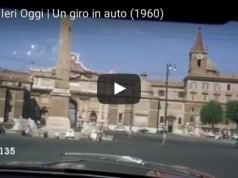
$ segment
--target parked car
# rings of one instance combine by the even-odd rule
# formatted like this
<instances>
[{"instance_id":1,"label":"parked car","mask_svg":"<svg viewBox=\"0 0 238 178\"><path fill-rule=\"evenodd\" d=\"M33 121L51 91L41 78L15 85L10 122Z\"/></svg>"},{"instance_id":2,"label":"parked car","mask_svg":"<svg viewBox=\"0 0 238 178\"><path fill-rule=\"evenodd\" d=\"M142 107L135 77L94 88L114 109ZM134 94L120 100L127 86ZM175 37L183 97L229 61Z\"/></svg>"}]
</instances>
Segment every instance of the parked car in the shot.
<instances>
[{"instance_id":1,"label":"parked car","mask_svg":"<svg viewBox=\"0 0 238 178\"><path fill-rule=\"evenodd\" d=\"M65 137L65 139L69 139L70 138L75 139L75 133L73 129L68 129L70 130L67 130Z\"/></svg>"},{"instance_id":2,"label":"parked car","mask_svg":"<svg viewBox=\"0 0 238 178\"><path fill-rule=\"evenodd\" d=\"M221 134L215 136L216 141L217 140L219 140L223 137L220 135Z\"/></svg>"},{"instance_id":3,"label":"parked car","mask_svg":"<svg viewBox=\"0 0 238 178\"><path fill-rule=\"evenodd\" d=\"M237 135L236 133L232 135L232 139L233 139L237 140L238 138L238 133Z\"/></svg>"},{"instance_id":4,"label":"parked car","mask_svg":"<svg viewBox=\"0 0 238 178\"><path fill-rule=\"evenodd\" d=\"M149 130L145 127L141 127L138 131L138 132L145 133L149 132Z\"/></svg>"},{"instance_id":5,"label":"parked car","mask_svg":"<svg viewBox=\"0 0 238 178\"><path fill-rule=\"evenodd\" d=\"M216 136L213 132L209 132L207 135L208 138L215 138Z\"/></svg>"},{"instance_id":6,"label":"parked car","mask_svg":"<svg viewBox=\"0 0 238 178\"><path fill-rule=\"evenodd\" d=\"M165 127L161 127L161 125L158 129L158 132L156 133L160 133L163 134L164 132L167 133L167 129Z\"/></svg>"},{"instance_id":7,"label":"parked car","mask_svg":"<svg viewBox=\"0 0 238 178\"><path fill-rule=\"evenodd\" d=\"M121 126L116 126L115 129L115 131L124 132L126 131L125 127Z\"/></svg>"}]
</instances>

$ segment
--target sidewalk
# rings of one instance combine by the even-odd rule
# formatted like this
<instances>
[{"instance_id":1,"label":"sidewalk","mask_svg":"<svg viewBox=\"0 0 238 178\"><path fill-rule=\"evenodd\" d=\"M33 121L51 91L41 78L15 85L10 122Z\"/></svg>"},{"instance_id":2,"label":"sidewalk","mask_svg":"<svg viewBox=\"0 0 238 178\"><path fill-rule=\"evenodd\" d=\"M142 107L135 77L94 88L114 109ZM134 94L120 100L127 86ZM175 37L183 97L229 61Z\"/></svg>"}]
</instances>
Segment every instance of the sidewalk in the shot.
<instances>
[{"instance_id":1,"label":"sidewalk","mask_svg":"<svg viewBox=\"0 0 238 178\"><path fill-rule=\"evenodd\" d=\"M179 135L180 136L192 138L199 139L203 140L216 142L219 143L219 142L222 143L235 144L235 140L231 139L232 138L224 139L217 140L214 138L209 138L205 136L198 136L192 135L186 134L188 135L182 134L173 134L175 135Z\"/></svg>"}]
</instances>

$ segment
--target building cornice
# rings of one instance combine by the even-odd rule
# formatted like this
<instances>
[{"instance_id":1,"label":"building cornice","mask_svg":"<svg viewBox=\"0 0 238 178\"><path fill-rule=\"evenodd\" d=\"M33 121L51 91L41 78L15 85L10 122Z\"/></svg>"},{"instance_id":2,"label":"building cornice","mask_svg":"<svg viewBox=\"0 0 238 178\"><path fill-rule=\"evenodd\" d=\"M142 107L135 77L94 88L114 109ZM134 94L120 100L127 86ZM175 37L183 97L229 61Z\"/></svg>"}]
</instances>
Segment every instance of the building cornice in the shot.
<instances>
[{"instance_id":1,"label":"building cornice","mask_svg":"<svg viewBox=\"0 0 238 178\"><path fill-rule=\"evenodd\" d=\"M201 81L208 82L217 82L232 83L238 83L238 78L225 78L217 76L218 77L214 77L200 76L188 76L184 78L184 81L191 80Z\"/></svg>"}]
</instances>

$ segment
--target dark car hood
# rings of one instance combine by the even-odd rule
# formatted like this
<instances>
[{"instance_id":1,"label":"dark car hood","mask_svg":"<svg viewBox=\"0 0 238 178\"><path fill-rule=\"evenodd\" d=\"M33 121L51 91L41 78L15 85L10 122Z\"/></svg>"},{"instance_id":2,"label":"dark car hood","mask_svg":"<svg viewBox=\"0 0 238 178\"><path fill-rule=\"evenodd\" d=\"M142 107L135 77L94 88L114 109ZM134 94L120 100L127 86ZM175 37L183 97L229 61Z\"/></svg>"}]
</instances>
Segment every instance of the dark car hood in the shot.
<instances>
[{"instance_id":1,"label":"dark car hood","mask_svg":"<svg viewBox=\"0 0 238 178\"><path fill-rule=\"evenodd\" d=\"M198 177L207 178L216 178L212 176L205 173L200 172L186 167L180 166L172 166L150 162L144 162L144 165L135 165L133 166L139 168L137 169L144 168L145 170L145 175L152 177L174 178L178 178L189 177L194 178ZM5 162L7 163L1 162L0 165L13 166L40 167L43 165L48 164L45 162ZM63 163L53 167L56 168L66 168L63 166L68 165ZM72 163L70 164L74 164L76 163ZM126 163L125 166L127 166ZM106 168L105 171L107 171ZM80 168L83 169L85 168Z\"/></svg>"}]
</instances>

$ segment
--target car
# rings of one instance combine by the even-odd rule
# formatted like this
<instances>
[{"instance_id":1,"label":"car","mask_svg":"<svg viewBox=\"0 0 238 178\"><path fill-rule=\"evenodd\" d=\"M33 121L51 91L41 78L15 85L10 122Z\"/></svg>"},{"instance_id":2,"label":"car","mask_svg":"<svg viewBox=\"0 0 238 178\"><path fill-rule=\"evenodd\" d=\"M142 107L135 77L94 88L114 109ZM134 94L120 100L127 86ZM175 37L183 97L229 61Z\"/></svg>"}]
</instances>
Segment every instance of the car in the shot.
<instances>
[{"instance_id":1,"label":"car","mask_svg":"<svg viewBox=\"0 0 238 178\"><path fill-rule=\"evenodd\" d=\"M68 129L70 130L67 130L65 137L65 139L70 139L68 138L75 139L75 133L73 129Z\"/></svg>"},{"instance_id":2,"label":"car","mask_svg":"<svg viewBox=\"0 0 238 178\"><path fill-rule=\"evenodd\" d=\"M207 135L208 138L215 138L216 136L213 132L209 132Z\"/></svg>"},{"instance_id":3,"label":"car","mask_svg":"<svg viewBox=\"0 0 238 178\"><path fill-rule=\"evenodd\" d=\"M159 126L161 127L158 127L157 133L159 133L163 134L164 132L167 133L167 130L163 127Z\"/></svg>"},{"instance_id":4,"label":"car","mask_svg":"<svg viewBox=\"0 0 238 178\"><path fill-rule=\"evenodd\" d=\"M115 129L115 131L124 132L126 131L125 127L121 126L116 126Z\"/></svg>"},{"instance_id":5,"label":"car","mask_svg":"<svg viewBox=\"0 0 238 178\"><path fill-rule=\"evenodd\" d=\"M238 139L238 133L237 135L236 133L232 135L232 139L236 139L234 140Z\"/></svg>"},{"instance_id":6,"label":"car","mask_svg":"<svg viewBox=\"0 0 238 178\"><path fill-rule=\"evenodd\" d=\"M149 130L145 127L141 127L138 131L138 132L145 133L149 132Z\"/></svg>"}]
</instances>

